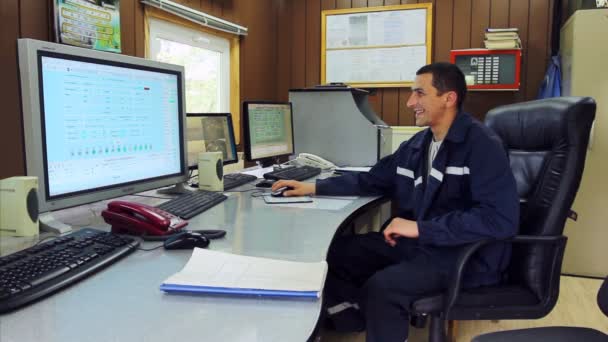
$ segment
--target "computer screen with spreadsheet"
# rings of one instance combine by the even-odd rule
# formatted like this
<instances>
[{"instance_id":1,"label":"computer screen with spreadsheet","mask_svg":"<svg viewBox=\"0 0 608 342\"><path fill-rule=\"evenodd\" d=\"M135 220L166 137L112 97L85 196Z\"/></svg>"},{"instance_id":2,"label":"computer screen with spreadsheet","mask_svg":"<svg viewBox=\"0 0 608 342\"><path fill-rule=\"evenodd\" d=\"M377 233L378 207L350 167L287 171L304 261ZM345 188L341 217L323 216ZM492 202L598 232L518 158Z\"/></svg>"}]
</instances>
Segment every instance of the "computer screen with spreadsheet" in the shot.
<instances>
[{"instance_id":1,"label":"computer screen with spreadsheet","mask_svg":"<svg viewBox=\"0 0 608 342\"><path fill-rule=\"evenodd\" d=\"M294 150L292 111L291 103L256 102L248 101L243 104L245 153L247 161L260 160L266 160L282 156L293 154Z\"/></svg>"},{"instance_id":2,"label":"computer screen with spreadsheet","mask_svg":"<svg viewBox=\"0 0 608 342\"><path fill-rule=\"evenodd\" d=\"M52 210L178 183L188 178L185 157L185 114L183 108L183 68L132 57L25 39L19 41L19 48L27 169L28 175L38 176L40 184L40 211Z\"/></svg>"}]
</instances>

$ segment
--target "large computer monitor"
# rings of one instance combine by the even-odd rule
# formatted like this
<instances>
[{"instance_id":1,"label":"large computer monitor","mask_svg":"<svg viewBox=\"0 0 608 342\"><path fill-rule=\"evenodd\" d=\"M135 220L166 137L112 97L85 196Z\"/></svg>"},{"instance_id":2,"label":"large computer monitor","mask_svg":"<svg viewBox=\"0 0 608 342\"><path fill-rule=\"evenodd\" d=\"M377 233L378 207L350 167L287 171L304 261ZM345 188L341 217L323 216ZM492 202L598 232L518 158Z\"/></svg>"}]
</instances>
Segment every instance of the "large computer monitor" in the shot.
<instances>
[{"instance_id":1,"label":"large computer monitor","mask_svg":"<svg viewBox=\"0 0 608 342\"><path fill-rule=\"evenodd\" d=\"M187 178L184 99L184 71L183 67L138 58L28 39L19 39L18 48L27 174L39 177L39 209L41 213L184 182ZM41 215L41 226L53 220L49 215Z\"/></svg>"},{"instance_id":2,"label":"large computer monitor","mask_svg":"<svg viewBox=\"0 0 608 342\"><path fill-rule=\"evenodd\" d=\"M264 166L269 166L278 161L278 157L294 154L293 122L292 117L292 107L290 103L247 101L243 104L244 138L244 148L246 160L251 161L258 161Z\"/></svg>"},{"instance_id":3,"label":"large computer monitor","mask_svg":"<svg viewBox=\"0 0 608 342\"><path fill-rule=\"evenodd\" d=\"M231 114L229 113L187 113L187 138L188 164L190 169L196 169L198 166L198 156L200 152L223 152L223 165L236 163L238 158Z\"/></svg>"}]
</instances>

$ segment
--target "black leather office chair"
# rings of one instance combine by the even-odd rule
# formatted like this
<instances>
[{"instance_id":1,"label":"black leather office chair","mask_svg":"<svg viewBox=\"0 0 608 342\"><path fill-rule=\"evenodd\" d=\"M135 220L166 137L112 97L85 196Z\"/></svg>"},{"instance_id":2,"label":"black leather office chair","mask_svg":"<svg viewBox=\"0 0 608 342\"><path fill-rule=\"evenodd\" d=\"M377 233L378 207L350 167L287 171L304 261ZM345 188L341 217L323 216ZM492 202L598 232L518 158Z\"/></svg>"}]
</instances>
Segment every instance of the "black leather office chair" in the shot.
<instances>
[{"instance_id":1,"label":"black leather office chair","mask_svg":"<svg viewBox=\"0 0 608 342\"><path fill-rule=\"evenodd\" d=\"M567 238L562 235L565 223L579 186L584 166L590 130L595 116L596 104L592 98L561 97L502 106L488 112L485 123L500 136L509 153L511 167L516 179L521 206L519 235L511 239L513 250L510 264L505 273L504 281L497 285L461 290L462 275L468 260L477 250L490 244L496 240L483 240L465 247L453 275L453 279L447 292L417 300L412 306L413 317L430 317L431 323L429 341L434 342L446 341L445 321L452 320L536 319L548 315L557 301L562 260Z\"/></svg>"},{"instance_id":2,"label":"black leather office chair","mask_svg":"<svg viewBox=\"0 0 608 342\"><path fill-rule=\"evenodd\" d=\"M604 342L608 341L608 335L594 329L579 327L542 327L538 328L523 329L499 332L485 334L475 337L471 342L543 342L547 341L556 342ZM603 313L608 317L608 276L604 281L598 293L598 304Z\"/></svg>"}]
</instances>

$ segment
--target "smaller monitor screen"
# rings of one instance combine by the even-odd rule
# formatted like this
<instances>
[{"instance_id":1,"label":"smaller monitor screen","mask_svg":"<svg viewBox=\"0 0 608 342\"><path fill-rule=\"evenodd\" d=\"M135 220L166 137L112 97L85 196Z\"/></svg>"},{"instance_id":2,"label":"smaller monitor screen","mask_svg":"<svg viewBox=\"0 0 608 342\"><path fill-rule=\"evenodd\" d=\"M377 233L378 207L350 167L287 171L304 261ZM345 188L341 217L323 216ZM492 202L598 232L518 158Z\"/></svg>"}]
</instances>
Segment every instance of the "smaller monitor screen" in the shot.
<instances>
[{"instance_id":1,"label":"smaller monitor screen","mask_svg":"<svg viewBox=\"0 0 608 342\"><path fill-rule=\"evenodd\" d=\"M198 162L198 156L200 152L223 152L223 164L227 164L234 163L238 161L232 121L230 113L187 113L187 140L188 162L190 169L197 168Z\"/></svg>"},{"instance_id":2,"label":"smaller monitor screen","mask_svg":"<svg viewBox=\"0 0 608 342\"><path fill-rule=\"evenodd\" d=\"M257 160L294 154L293 126L292 125L292 108L291 103L275 103L253 102L244 102L245 146L245 153L248 160Z\"/></svg>"}]
</instances>

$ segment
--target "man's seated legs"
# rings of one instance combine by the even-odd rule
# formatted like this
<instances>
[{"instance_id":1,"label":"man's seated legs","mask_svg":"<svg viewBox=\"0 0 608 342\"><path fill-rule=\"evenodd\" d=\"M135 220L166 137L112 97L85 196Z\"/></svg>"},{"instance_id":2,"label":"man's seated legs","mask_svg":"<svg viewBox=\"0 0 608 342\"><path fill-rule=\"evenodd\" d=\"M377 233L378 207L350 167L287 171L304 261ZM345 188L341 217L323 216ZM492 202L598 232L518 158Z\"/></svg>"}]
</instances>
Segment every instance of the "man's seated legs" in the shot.
<instances>
[{"instance_id":1,"label":"man's seated legs","mask_svg":"<svg viewBox=\"0 0 608 342\"><path fill-rule=\"evenodd\" d=\"M369 233L362 235L345 236L336 239L330 248L328 256L329 269L325 289L325 313L337 331L360 331L367 328L368 341L389 341L399 337L402 342L407 335L408 328L407 309L412 300L424 294L436 292L445 287L445 276L439 267L417 249L415 240L399 239L399 243L394 248L387 244L381 233Z\"/></svg>"}]
</instances>

